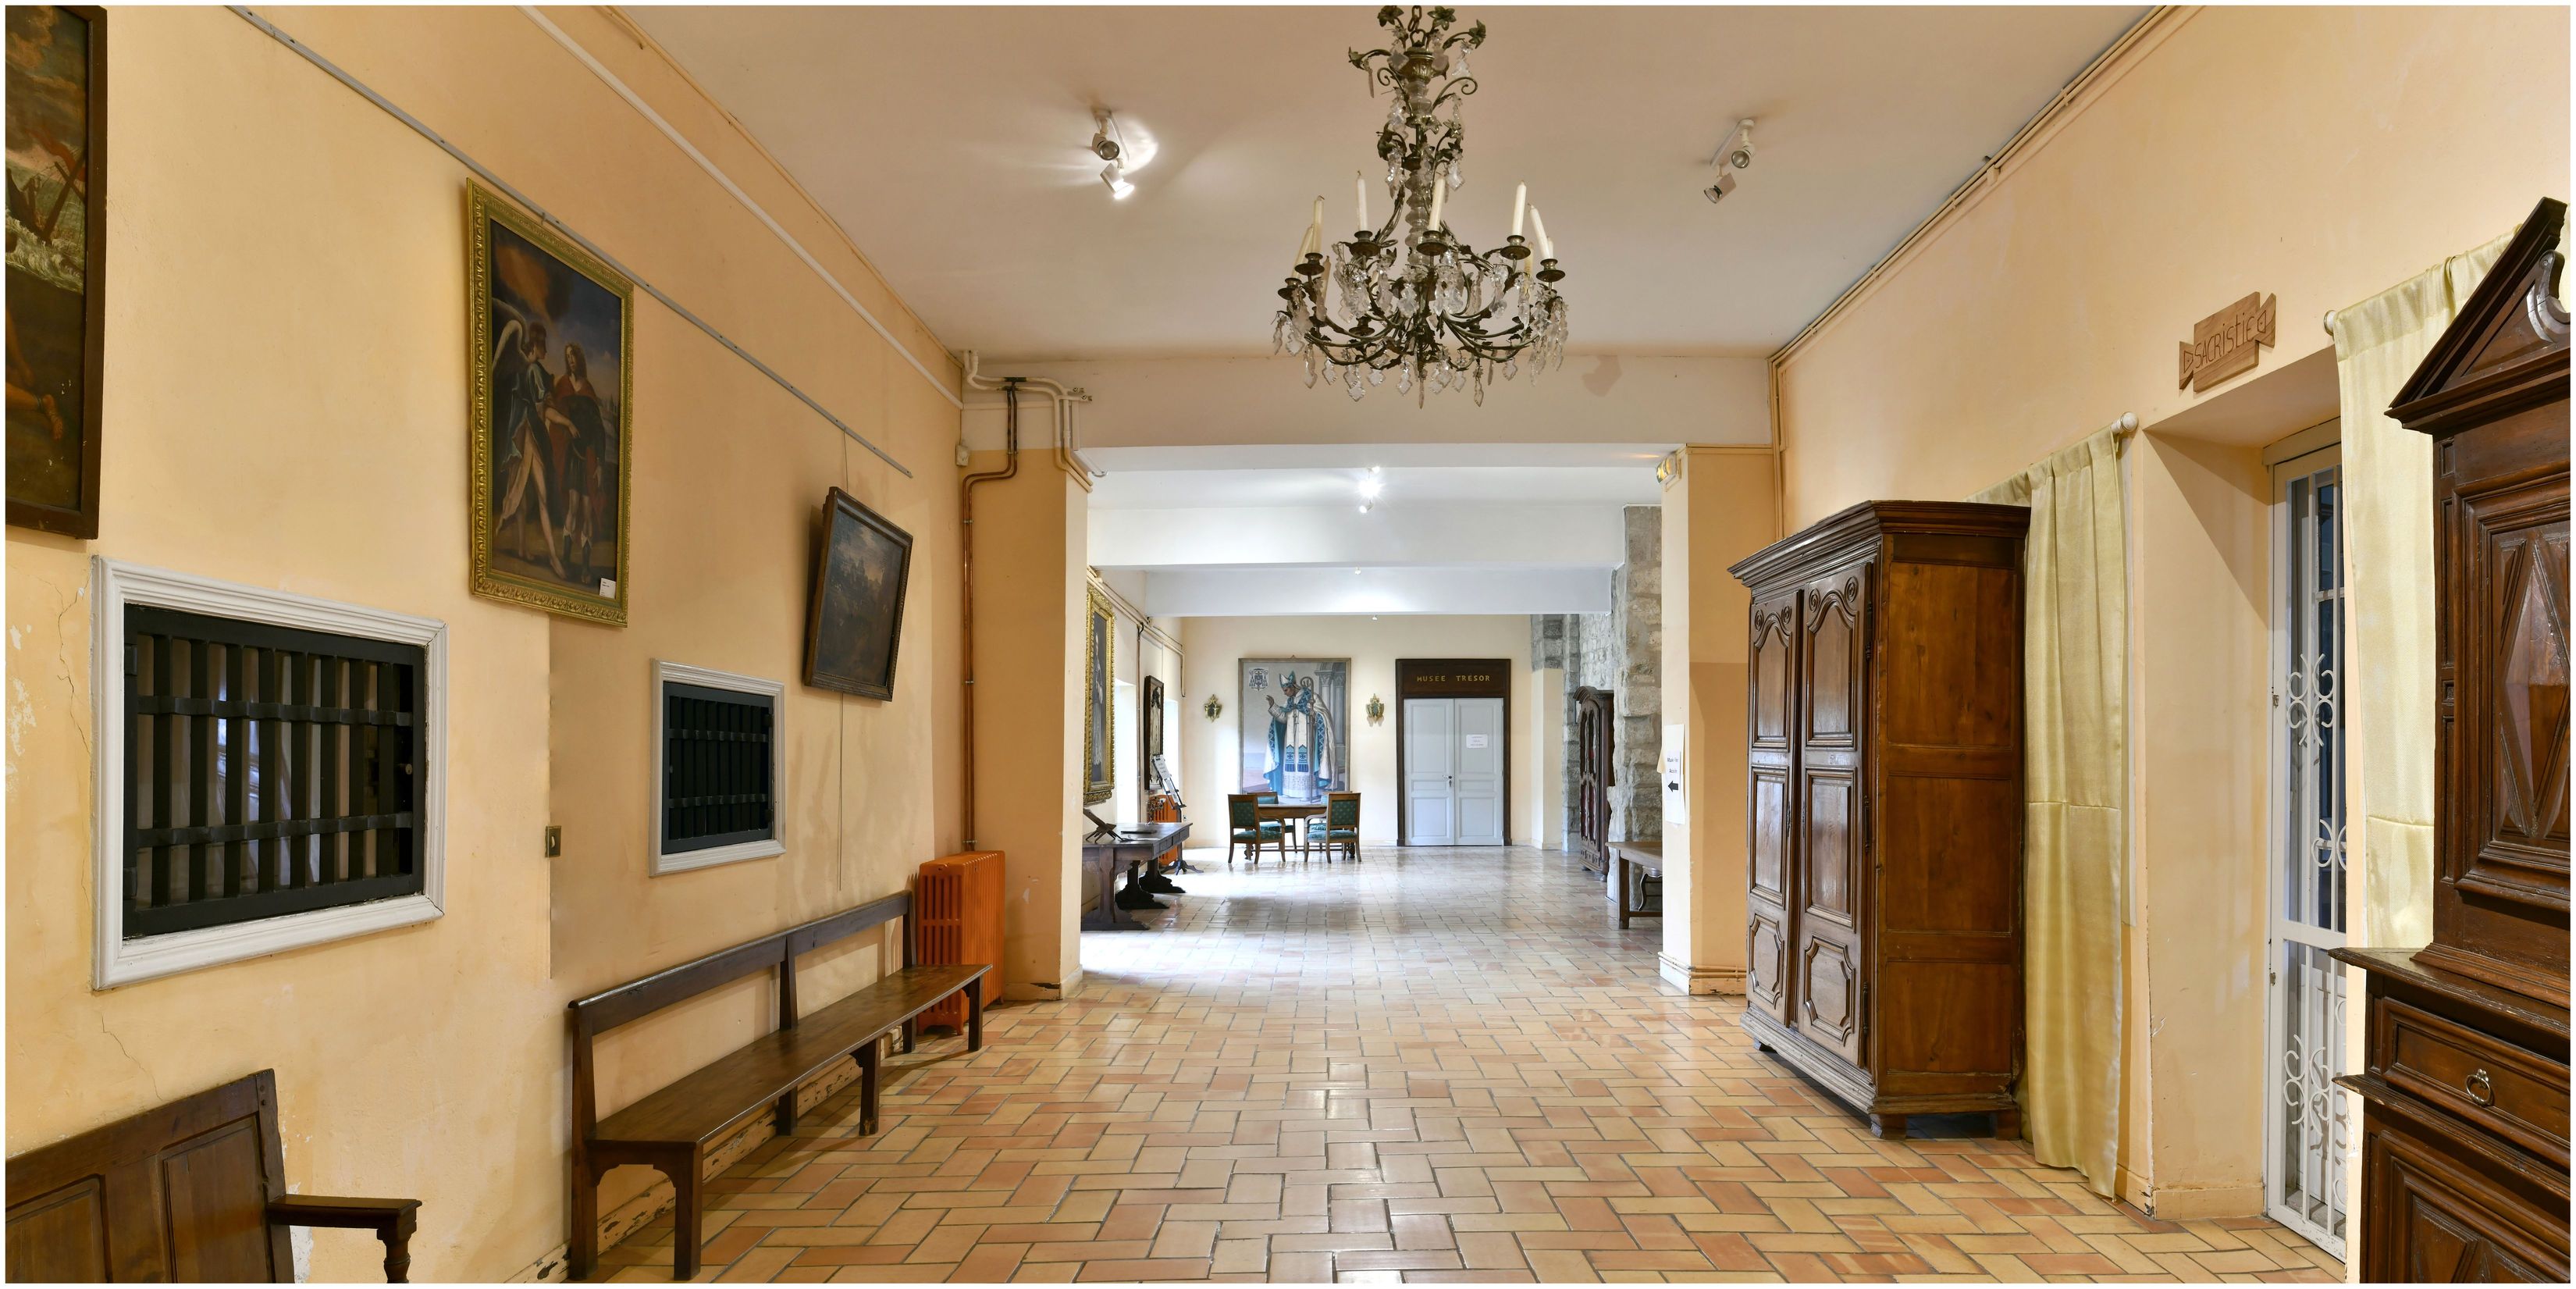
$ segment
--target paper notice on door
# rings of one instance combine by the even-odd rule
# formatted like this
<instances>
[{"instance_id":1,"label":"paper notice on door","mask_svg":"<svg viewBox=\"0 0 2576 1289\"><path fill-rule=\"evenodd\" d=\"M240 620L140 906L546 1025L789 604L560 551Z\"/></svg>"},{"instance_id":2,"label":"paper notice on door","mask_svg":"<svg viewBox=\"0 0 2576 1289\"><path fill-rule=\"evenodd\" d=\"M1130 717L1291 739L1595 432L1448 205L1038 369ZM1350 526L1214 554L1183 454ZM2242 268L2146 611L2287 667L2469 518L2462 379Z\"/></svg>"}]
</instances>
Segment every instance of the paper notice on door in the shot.
<instances>
[{"instance_id":1,"label":"paper notice on door","mask_svg":"<svg viewBox=\"0 0 2576 1289\"><path fill-rule=\"evenodd\" d=\"M1489 736L1484 734L1465 734L1464 739L1464 747L1471 749L1487 748L1489 744Z\"/></svg>"}]
</instances>

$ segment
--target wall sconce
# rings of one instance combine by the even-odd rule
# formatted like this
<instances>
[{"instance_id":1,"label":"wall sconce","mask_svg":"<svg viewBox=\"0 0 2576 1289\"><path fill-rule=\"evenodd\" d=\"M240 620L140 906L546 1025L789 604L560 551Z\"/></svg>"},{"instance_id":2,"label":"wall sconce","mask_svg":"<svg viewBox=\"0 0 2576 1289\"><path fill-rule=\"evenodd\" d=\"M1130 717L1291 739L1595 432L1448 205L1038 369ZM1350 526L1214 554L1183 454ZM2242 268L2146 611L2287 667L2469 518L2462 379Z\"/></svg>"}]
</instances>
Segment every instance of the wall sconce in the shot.
<instances>
[{"instance_id":1,"label":"wall sconce","mask_svg":"<svg viewBox=\"0 0 2576 1289\"><path fill-rule=\"evenodd\" d=\"M1217 695L1211 694L1204 705L1203 710L1208 720L1212 722L1218 719L1225 708Z\"/></svg>"},{"instance_id":2,"label":"wall sconce","mask_svg":"<svg viewBox=\"0 0 2576 1289\"><path fill-rule=\"evenodd\" d=\"M1682 454L1678 449L1668 453L1657 462L1656 473L1659 484L1668 486L1680 476L1682 468Z\"/></svg>"},{"instance_id":3,"label":"wall sconce","mask_svg":"<svg viewBox=\"0 0 2576 1289\"><path fill-rule=\"evenodd\" d=\"M1379 697L1373 695L1365 709L1368 720L1373 725L1381 723L1385 710L1384 704Z\"/></svg>"}]
</instances>

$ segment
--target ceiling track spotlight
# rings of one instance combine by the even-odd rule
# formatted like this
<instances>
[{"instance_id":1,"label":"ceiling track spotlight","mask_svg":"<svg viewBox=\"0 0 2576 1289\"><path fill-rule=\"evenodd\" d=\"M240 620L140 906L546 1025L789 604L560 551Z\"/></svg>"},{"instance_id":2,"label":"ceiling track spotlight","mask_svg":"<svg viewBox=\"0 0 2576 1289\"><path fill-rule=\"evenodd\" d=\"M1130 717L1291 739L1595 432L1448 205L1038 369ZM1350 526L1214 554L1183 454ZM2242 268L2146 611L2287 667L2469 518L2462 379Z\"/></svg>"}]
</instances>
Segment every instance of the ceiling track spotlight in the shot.
<instances>
[{"instance_id":1,"label":"ceiling track spotlight","mask_svg":"<svg viewBox=\"0 0 2576 1289\"><path fill-rule=\"evenodd\" d=\"M1756 155L1751 134L1754 121L1751 117L1738 120L1734 128L1722 142L1712 163L1716 172L1713 183L1702 192L1711 203L1719 203L1736 189L1737 184L1736 173L1750 168Z\"/></svg>"},{"instance_id":2,"label":"ceiling track spotlight","mask_svg":"<svg viewBox=\"0 0 2576 1289\"><path fill-rule=\"evenodd\" d=\"M1113 113L1106 108L1094 108L1096 129L1089 146L1091 151L1105 163L1099 177L1115 199L1123 199L1134 193L1134 185L1125 178L1121 156L1124 149Z\"/></svg>"}]
</instances>

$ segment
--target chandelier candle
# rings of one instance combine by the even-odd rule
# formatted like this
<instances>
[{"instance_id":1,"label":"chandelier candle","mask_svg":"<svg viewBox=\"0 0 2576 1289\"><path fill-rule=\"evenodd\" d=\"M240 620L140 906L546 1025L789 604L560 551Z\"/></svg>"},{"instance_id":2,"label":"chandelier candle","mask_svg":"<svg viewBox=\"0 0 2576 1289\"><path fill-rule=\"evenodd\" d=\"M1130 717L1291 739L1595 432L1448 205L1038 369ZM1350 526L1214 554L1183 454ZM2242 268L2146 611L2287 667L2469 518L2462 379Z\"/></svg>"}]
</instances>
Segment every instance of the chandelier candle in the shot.
<instances>
[{"instance_id":1,"label":"chandelier candle","mask_svg":"<svg viewBox=\"0 0 2576 1289\"><path fill-rule=\"evenodd\" d=\"M1538 264L1521 229L1529 210L1525 183L1516 187L1511 234L1501 246L1480 252L1444 224L1446 190L1462 186L1463 102L1480 88L1466 70L1466 54L1486 38L1484 23L1453 33L1454 9L1388 6L1378 11L1378 24L1390 33L1387 47L1350 53L1349 62L1396 97L1375 138L1391 200L1384 223L1369 221L1366 173L1354 180L1360 226L1349 241L1323 243L1320 209L1290 273L1277 293L1284 303L1275 318L1274 347L1301 357L1309 387L1320 379L1341 385L1354 401L1392 374L1399 393L1414 392L1419 406L1433 389L1467 388L1479 404L1496 374L1510 380L1525 362L1535 373L1563 360L1569 309L1555 285L1565 277L1541 222L1537 224Z\"/></svg>"},{"instance_id":2,"label":"chandelier candle","mask_svg":"<svg viewBox=\"0 0 2576 1289\"><path fill-rule=\"evenodd\" d=\"M1529 210L1530 221L1534 230L1539 247L1539 256L1544 261L1552 261L1554 257L1553 247L1545 228L1543 218L1537 208L1533 207Z\"/></svg>"}]
</instances>

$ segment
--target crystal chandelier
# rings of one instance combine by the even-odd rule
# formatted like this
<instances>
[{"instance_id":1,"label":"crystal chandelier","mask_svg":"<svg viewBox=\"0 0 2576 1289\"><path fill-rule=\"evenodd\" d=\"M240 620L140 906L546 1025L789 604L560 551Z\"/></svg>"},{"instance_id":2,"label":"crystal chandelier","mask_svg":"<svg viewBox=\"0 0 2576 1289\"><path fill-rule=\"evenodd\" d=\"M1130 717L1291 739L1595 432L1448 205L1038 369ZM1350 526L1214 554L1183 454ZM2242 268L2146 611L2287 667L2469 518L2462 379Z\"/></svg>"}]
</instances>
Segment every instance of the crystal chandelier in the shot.
<instances>
[{"instance_id":1,"label":"crystal chandelier","mask_svg":"<svg viewBox=\"0 0 2576 1289\"><path fill-rule=\"evenodd\" d=\"M1274 326L1274 348L1302 356L1307 383L1340 383L1355 402L1393 373L1397 389L1423 399L1432 389L1470 388L1478 405L1496 372L1508 380L1526 363L1534 373L1562 360L1568 309L1554 285L1564 277L1537 210L1527 207L1525 184L1516 191L1511 234L1504 245L1479 253L1446 226L1445 196L1462 185L1463 100L1479 88L1467 68L1467 54L1485 40L1484 23L1451 35L1454 9L1388 6L1378 11L1378 23L1394 34L1389 47L1349 53L1350 62L1396 95L1377 142L1391 206L1384 225L1370 227L1366 176L1354 176L1358 229L1350 241L1324 246L1321 197L1292 273L1277 293L1285 301ZM1537 239L1535 249L1522 236L1525 212Z\"/></svg>"}]
</instances>

